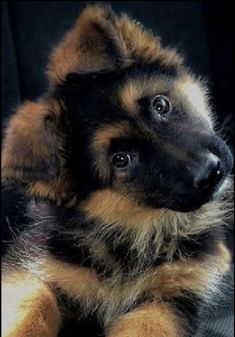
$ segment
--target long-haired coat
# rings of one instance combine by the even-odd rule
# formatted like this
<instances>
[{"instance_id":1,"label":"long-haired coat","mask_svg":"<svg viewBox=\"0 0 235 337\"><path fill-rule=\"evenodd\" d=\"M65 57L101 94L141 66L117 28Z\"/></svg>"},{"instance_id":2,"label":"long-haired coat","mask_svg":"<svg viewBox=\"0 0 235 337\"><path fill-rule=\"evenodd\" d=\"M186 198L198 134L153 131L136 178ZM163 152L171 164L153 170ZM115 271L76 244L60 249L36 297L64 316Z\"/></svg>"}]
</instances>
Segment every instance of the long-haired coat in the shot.
<instances>
[{"instance_id":1,"label":"long-haired coat","mask_svg":"<svg viewBox=\"0 0 235 337\"><path fill-rule=\"evenodd\" d=\"M222 276L228 270L230 255L223 242L223 227L227 213L232 157L227 145L214 131L214 119L209 106L207 90L204 82L198 78L185 66L182 58L175 50L163 47L158 37L125 15L118 16L105 6L94 5L86 7L73 27L51 54L47 71L49 90L36 102L25 102L11 119L6 130L2 154L3 178L18 186L30 199L27 208L27 216L32 220L10 246L3 262L3 337L55 337L63 323L63 318L72 315L79 319L94 315L108 337L193 337L197 328L197 314L200 304L217 285Z\"/></svg>"}]
</instances>

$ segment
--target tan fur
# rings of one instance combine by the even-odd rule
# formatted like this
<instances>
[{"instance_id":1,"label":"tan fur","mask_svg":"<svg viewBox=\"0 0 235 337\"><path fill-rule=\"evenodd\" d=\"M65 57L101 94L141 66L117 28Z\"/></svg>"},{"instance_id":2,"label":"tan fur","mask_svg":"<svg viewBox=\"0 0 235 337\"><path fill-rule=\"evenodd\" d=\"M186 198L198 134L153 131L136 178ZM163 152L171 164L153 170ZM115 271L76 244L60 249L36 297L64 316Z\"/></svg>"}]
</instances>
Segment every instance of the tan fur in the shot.
<instances>
[{"instance_id":1,"label":"tan fur","mask_svg":"<svg viewBox=\"0 0 235 337\"><path fill-rule=\"evenodd\" d=\"M219 207L221 203L210 203L203 206L197 211L186 213L175 212L171 210L153 208L139 205L136 201L132 200L126 195L120 194L120 193L109 188L108 188L95 192L86 200L82 202L80 207L86 212L88 217L98 219L102 223L113 225L122 223L124 227L139 229L142 231L146 228L152 227L155 222L159 230L162 223L166 224L174 221L181 223L182 227L186 226L192 220L195 222L191 224L191 228L187 228L187 234L196 234L198 230L206 229L209 224L210 217L212 217L217 208L218 214L220 210L224 216L223 212ZM205 220L208 215L208 223L204 221L204 228L203 223L199 223L201 216L202 222ZM218 226L218 223L214 224ZM194 224L196 228L193 227Z\"/></svg>"},{"instance_id":2,"label":"tan fur","mask_svg":"<svg viewBox=\"0 0 235 337\"><path fill-rule=\"evenodd\" d=\"M2 303L3 307L2 316L2 337L56 337L59 330L60 322L60 314L55 297L54 296L46 285L26 272L14 270L16 271L3 275L2 288Z\"/></svg>"},{"instance_id":3,"label":"tan fur","mask_svg":"<svg viewBox=\"0 0 235 337\"><path fill-rule=\"evenodd\" d=\"M87 296L92 298L96 297L100 284L97 278L96 273L88 268L79 267L75 267L74 265L57 260L52 257L48 257L40 261L41 267L38 268L38 275L47 282L59 287L68 293L71 297L76 298Z\"/></svg>"},{"instance_id":4,"label":"tan fur","mask_svg":"<svg viewBox=\"0 0 235 337\"><path fill-rule=\"evenodd\" d=\"M48 67L47 74L50 81L53 85L60 83L64 80L69 73L76 72L80 73L91 72L107 69L112 70L115 66L104 48L102 39L95 30L94 25L98 25L102 30L116 46L123 60L121 67L126 67L135 60L141 58L146 60L154 61L159 60L163 66L169 66L174 65L179 67L182 63L182 58L177 54L175 50L168 48L162 48L160 44L160 39L151 32L143 28L140 24L129 18L124 14L119 18L115 17L111 19L109 16L109 8L96 5L94 6L88 6L82 13L76 22L72 30L67 33L61 43L53 50Z\"/></svg>"},{"instance_id":5,"label":"tan fur","mask_svg":"<svg viewBox=\"0 0 235 337\"><path fill-rule=\"evenodd\" d=\"M124 136L130 131L130 125L126 122L122 122L120 123L116 123L111 125L109 124L101 127L94 133L92 141L90 147L93 155L94 163L94 169L98 171L99 176L105 179L109 177L110 171L110 165L107 161L107 150L109 145L112 138Z\"/></svg>"},{"instance_id":6,"label":"tan fur","mask_svg":"<svg viewBox=\"0 0 235 337\"><path fill-rule=\"evenodd\" d=\"M171 48L162 47L161 45L159 36L154 35L151 30L147 30L143 27L141 23L131 19L126 14L122 14L121 17L115 19L115 24L118 30L120 36L125 46L126 54L130 60L142 59L152 61L159 61L164 67L170 66L174 66L179 67L183 62L183 58L179 55L175 49Z\"/></svg>"},{"instance_id":7,"label":"tan fur","mask_svg":"<svg viewBox=\"0 0 235 337\"><path fill-rule=\"evenodd\" d=\"M207 122L209 128L213 128L213 117L209 107L207 93L205 86L202 81L196 80L192 74L182 73L177 79L169 83L167 79L154 75L149 77L143 76L136 79L131 79L125 83L126 84L119 89L119 97L122 105L127 113L137 117L139 112L138 99L146 95L153 98L157 95L170 91L169 98L173 106L174 106L180 110L183 105L189 114L196 114L199 118ZM182 132L187 132L187 130L182 130ZM194 130L190 130L191 133ZM199 130L195 130L196 133Z\"/></svg>"},{"instance_id":8,"label":"tan fur","mask_svg":"<svg viewBox=\"0 0 235 337\"><path fill-rule=\"evenodd\" d=\"M39 103L27 102L21 106L17 113L13 116L7 129L7 133L2 155L3 177L7 177L9 179L20 179L22 172L17 168L24 165L31 168L35 167L34 158L47 158L49 150L46 143L42 142L41 138L45 135L43 123L45 118L49 113L48 111L49 107L47 104ZM44 134L42 134L43 130Z\"/></svg>"},{"instance_id":9,"label":"tan fur","mask_svg":"<svg viewBox=\"0 0 235 337\"><path fill-rule=\"evenodd\" d=\"M156 76L143 76L136 79L131 79L125 82L125 84L120 88L119 95L122 104L128 114L138 115L139 108L137 100L146 95L154 97L157 94L164 92L169 89L169 83L165 80L161 78L156 79Z\"/></svg>"},{"instance_id":10,"label":"tan fur","mask_svg":"<svg viewBox=\"0 0 235 337\"><path fill-rule=\"evenodd\" d=\"M127 135L130 130L130 126L128 122L119 122L121 123L110 124L112 125L108 124L107 126L100 127L96 133L94 134L92 143L91 148L95 151L97 151L105 149L110 143L110 139Z\"/></svg>"},{"instance_id":11,"label":"tan fur","mask_svg":"<svg viewBox=\"0 0 235 337\"><path fill-rule=\"evenodd\" d=\"M177 67L178 65L178 67L183 64L184 58L183 60L183 56L179 55L176 49L171 48L167 47L168 48L162 48L160 51L158 58L160 63L164 66L168 67L173 65Z\"/></svg>"},{"instance_id":12,"label":"tan fur","mask_svg":"<svg viewBox=\"0 0 235 337\"><path fill-rule=\"evenodd\" d=\"M44 293L45 287L38 279L47 283L52 287L60 288L75 300L79 300L83 305L84 313L98 309L98 316L104 323L106 327L110 327L110 323L120 318L121 308L132 304L136 299L144 297L147 301L154 298L156 309L162 306L167 306L162 301L175 296L183 295L186 290L201 295L205 293L209 284L215 284L220 274L219 267L220 263L220 259L223 259L223 252L217 259L209 256L202 261L185 260L162 265L136 279L121 282L117 273L113 278L102 281L98 279L96 273L87 268L79 267L57 260L53 256L48 256L34 263L32 271L37 277L37 279L22 272L15 275L10 274L3 280L6 285L4 292L9 303L9 299L8 294L19 293L20 298L12 297L16 310L20 317L20 322L15 317L11 316L15 323L10 325L8 320L4 318L6 329L10 327L21 327L23 332L30 320L28 315L23 315L18 305L26 301L29 303L33 302L38 316L38 308L43 306L44 301L50 303L51 295ZM37 334L28 336L47 336L43 330L44 335ZM132 317L136 312L132 312L126 317ZM117 330L115 324L113 329L110 333ZM33 315L34 311L30 310L30 315ZM50 310L51 314L54 315L54 310ZM162 328L169 329L162 324ZM16 336L5 334L4 336ZM54 318L49 319L51 323ZM8 307L4 302L4 307ZM9 312L4 309L4 313ZM18 337L24 335L15 335ZM122 319L119 320L121 325ZM38 321L34 321L36 325Z\"/></svg>"},{"instance_id":13,"label":"tan fur","mask_svg":"<svg viewBox=\"0 0 235 337\"><path fill-rule=\"evenodd\" d=\"M121 53L124 53L123 47L118 38L116 30L111 22L107 18L108 14L108 10L97 5L95 6L88 6L82 13L75 24L72 30L67 33L63 40L53 52L50 59L47 74L52 84L57 84L64 80L67 74L74 72L85 73L98 71L104 69L112 69L114 66L112 61L109 56L106 54L102 39L96 31L94 25L98 25L117 46Z\"/></svg>"},{"instance_id":14,"label":"tan fur","mask_svg":"<svg viewBox=\"0 0 235 337\"><path fill-rule=\"evenodd\" d=\"M122 105L127 112L127 113L131 113L133 115L138 115L139 113L139 106L137 103L137 99L141 97L141 92L138 83L137 83L132 80L132 81L120 89L120 98Z\"/></svg>"},{"instance_id":15,"label":"tan fur","mask_svg":"<svg viewBox=\"0 0 235 337\"><path fill-rule=\"evenodd\" d=\"M141 207L136 203L126 196L125 196L108 188L107 189L93 193L89 199L84 201L81 205L81 207L91 218L95 218L107 224L114 224L119 222L124 225L142 226L146 223L150 223L154 219L159 218L159 216L162 212L162 210L156 209L152 209L148 207Z\"/></svg>"},{"instance_id":16,"label":"tan fur","mask_svg":"<svg viewBox=\"0 0 235 337\"><path fill-rule=\"evenodd\" d=\"M2 157L2 177L11 180L16 181L20 180L25 182L23 169L28 168L36 171L41 161L45 161L50 160L51 154L51 149L49 143L48 137L50 137L50 142L53 141L53 130L49 130L50 136L46 130L44 123L46 118L49 117L55 120L59 118L59 107L56 101L43 101L39 103L27 102L23 104L12 118L8 126L3 148Z\"/></svg>"},{"instance_id":17,"label":"tan fur","mask_svg":"<svg viewBox=\"0 0 235 337\"><path fill-rule=\"evenodd\" d=\"M198 261L190 259L186 259L182 261L172 263L168 263L158 267L151 273L147 277L146 284L148 284L146 294L150 299L152 295L155 298L168 299L175 296L183 296L184 291L192 292L198 295L203 296L206 292L209 284L215 282L214 286L216 285L218 278L220 274L218 268L218 266L214 257L209 256L202 261Z\"/></svg>"},{"instance_id":18,"label":"tan fur","mask_svg":"<svg viewBox=\"0 0 235 337\"><path fill-rule=\"evenodd\" d=\"M26 183L26 192L33 195L47 198L59 202L66 197L71 197L73 192L72 185L72 179L69 173L63 169L63 160L60 161L61 169L60 176L45 182L37 179L29 178L26 170L37 171L43 163L50 163L53 155L64 147L65 142L63 134L59 134L58 127L61 111L59 103L49 98L37 103L31 102L27 102L23 104L12 118L8 126L6 135L3 146L2 157L2 178L10 181L17 182L22 182ZM45 126L45 118L51 118L52 124L48 131Z\"/></svg>"},{"instance_id":19,"label":"tan fur","mask_svg":"<svg viewBox=\"0 0 235 337\"><path fill-rule=\"evenodd\" d=\"M227 272L229 270L231 262L231 254L229 250L227 248L223 243L219 243L218 246L218 251L217 255L218 263L218 267L219 271L223 274Z\"/></svg>"},{"instance_id":20,"label":"tan fur","mask_svg":"<svg viewBox=\"0 0 235 337\"><path fill-rule=\"evenodd\" d=\"M83 306L83 314L97 310L98 318L107 326L116 319L120 317L122 310L127 309L137 300L145 298L145 302L153 299L158 303L169 299L176 296L185 296L185 291L191 292L203 297L209 292L217 290L217 284L223 273L220 267L224 259L224 253L225 247L223 247L222 252L215 256L209 255L200 260L187 259L166 263L146 272L142 272L137 278L123 280L121 272L118 266L118 262L112 261L114 270L112 277L105 279L99 279L96 273L88 268L81 267L58 260L54 257L49 255L32 263L27 266L28 270L34 274L43 281L49 284L53 287L59 288L76 301L77 299ZM97 246L99 256L102 252L98 248Z\"/></svg>"},{"instance_id":21,"label":"tan fur","mask_svg":"<svg viewBox=\"0 0 235 337\"><path fill-rule=\"evenodd\" d=\"M183 324L180 318L176 314L173 309L169 304L163 303L159 303L157 304L145 305L132 312L125 315L119 320L111 327L107 336L110 337L141 337L145 336L152 337L180 337L185 336L183 332Z\"/></svg>"},{"instance_id":22,"label":"tan fur","mask_svg":"<svg viewBox=\"0 0 235 337\"><path fill-rule=\"evenodd\" d=\"M156 60L157 55L159 54L160 48L160 43L159 38L154 36L150 30L148 31L142 27L140 23L130 19L127 15L123 14L120 18L116 18L116 26L123 41L127 50L128 56L131 59L141 58L147 60Z\"/></svg>"},{"instance_id":23,"label":"tan fur","mask_svg":"<svg viewBox=\"0 0 235 337\"><path fill-rule=\"evenodd\" d=\"M26 187L26 192L32 195L49 199L55 201L59 203L63 200L67 200L72 199L74 193L72 188L73 184L73 180L69 173L70 172L63 172L58 178L49 182L46 182L38 181L34 183L29 184L27 188Z\"/></svg>"},{"instance_id":24,"label":"tan fur","mask_svg":"<svg viewBox=\"0 0 235 337\"><path fill-rule=\"evenodd\" d=\"M230 213L223 201L214 202L203 205L199 210L193 212L185 213L175 212L171 210L161 209L156 209L139 205L128 196L108 188L101 191L94 192L86 201L82 202L79 208L86 213L87 217L91 219L95 219L99 221L99 226L95 228L91 238L106 236L116 228L121 229L122 235L118 240L125 240L125 234L131 236L132 240L132 247L142 254L148 249L148 243L151 238L153 229L155 229L156 235L155 239L156 255L160 250L166 253L169 261L177 250L179 256L181 253L177 243L179 239L183 237L187 238L191 235L195 235L204 231L213 226L221 226L226 220ZM165 246L164 237L168 234L171 239L169 243Z\"/></svg>"},{"instance_id":25,"label":"tan fur","mask_svg":"<svg viewBox=\"0 0 235 337\"><path fill-rule=\"evenodd\" d=\"M116 26L126 48L129 59L142 59L152 61L158 61L164 66L179 66L183 63L183 59L174 49L168 48L162 48L159 37L153 34L152 30L147 30L138 22L129 18L126 14L122 14L121 18L116 18Z\"/></svg>"},{"instance_id":26,"label":"tan fur","mask_svg":"<svg viewBox=\"0 0 235 337\"><path fill-rule=\"evenodd\" d=\"M181 100L184 104L185 109L186 109L192 113L197 114L198 118L203 118L208 124L209 128L213 129L213 117L209 107L208 90L202 81L196 80L192 74L185 74L179 78L181 80L176 81L174 85L174 96L175 100L181 97Z\"/></svg>"},{"instance_id":27,"label":"tan fur","mask_svg":"<svg viewBox=\"0 0 235 337\"><path fill-rule=\"evenodd\" d=\"M128 280L124 285L118 284L118 274L116 280L112 279L104 281L98 279L96 273L87 268L81 267L76 267L71 264L57 260L53 257L48 256L47 258L40 261L41 266L38 270L38 275L47 282L59 287L65 291L73 298L82 298L86 297L92 301L105 301L105 297L111 292L113 286L115 286L117 299L122 297L121 292L125 291L126 294L131 292L130 288L135 287L134 283L137 283L139 288L139 296L144 295L150 298L154 297L161 300L182 294L184 290L192 291L200 296L204 293L210 280L210 274L213 269L213 277L220 274L220 261L222 257L218 255L218 260L211 256L207 257L202 261L187 259L183 261L168 263L158 267L141 276L137 280L133 281Z\"/></svg>"}]
</instances>

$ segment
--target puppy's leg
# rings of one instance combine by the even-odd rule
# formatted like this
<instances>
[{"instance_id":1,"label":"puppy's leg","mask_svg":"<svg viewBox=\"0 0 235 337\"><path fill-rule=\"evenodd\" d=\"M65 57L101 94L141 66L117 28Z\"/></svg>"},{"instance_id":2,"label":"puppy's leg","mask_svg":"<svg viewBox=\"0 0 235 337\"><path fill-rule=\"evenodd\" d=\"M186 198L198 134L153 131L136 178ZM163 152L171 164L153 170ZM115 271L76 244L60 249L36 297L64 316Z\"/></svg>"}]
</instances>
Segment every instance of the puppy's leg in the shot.
<instances>
[{"instance_id":1,"label":"puppy's leg","mask_svg":"<svg viewBox=\"0 0 235 337\"><path fill-rule=\"evenodd\" d=\"M125 315L114 324L109 330L107 336L110 337L176 337L184 337L182 325L182 319L176 315L175 311L171 306L166 303L160 303L158 304L151 304L143 306L136 310Z\"/></svg>"},{"instance_id":2,"label":"puppy's leg","mask_svg":"<svg viewBox=\"0 0 235 337\"><path fill-rule=\"evenodd\" d=\"M57 336L60 324L60 314L55 297L44 283L26 272L20 271L16 271L12 272L9 272L3 275L2 286L2 337L53 337Z\"/></svg>"},{"instance_id":3,"label":"puppy's leg","mask_svg":"<svg viewBox=\"0 0 235 337\"><path fill-rule=\"evenodd\" d=\"M224 274L229 270L231 261L231 255L228 249L223 242L220 242L218 245L217 257L218 261L218 268L221 274Z\"/></svg>"}]
</instances>

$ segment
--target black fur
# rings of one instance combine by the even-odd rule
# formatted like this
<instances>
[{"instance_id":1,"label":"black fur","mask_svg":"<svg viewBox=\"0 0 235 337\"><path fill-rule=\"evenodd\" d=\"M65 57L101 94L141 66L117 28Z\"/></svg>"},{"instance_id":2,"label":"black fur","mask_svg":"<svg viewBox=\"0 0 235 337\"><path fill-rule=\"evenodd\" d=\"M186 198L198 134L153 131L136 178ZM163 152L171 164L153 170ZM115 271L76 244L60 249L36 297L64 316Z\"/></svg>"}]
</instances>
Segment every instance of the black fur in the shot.
<instances>
[{"instance_id":1,"label":"black fur","mask_svg":"<svg viewBox=\"0 0 235 337\"><path fill-rule=\"evenodd\" d=\"M220 182L224 179L231 170L232 164L232 157L228 148L220 138L216 137L205 122L193 114L189 114L186 108L181 105L181 109L174 107L169 115L164 118L157 117L156 113L151 110L150 102L153 97L148 96L138 97L138 103L141 108L142 124L136 119L129 115L122 106L117 94L119 89L130 79L135 80L143 75L161 77L168 83L178 78L177 71L162 67L160 63L152 64L140 62L124 70L86 74L70 74L64 84L57 87L53 96L64 101L72 128L71 141L71 155L67 164L76 177L77 187L82 200L92 192L111 185L118 190L124 192L132 199L133 195L129 191L136 191L135 199L144 204L155 208L164 207L185 212L195 210L205 203L211 200L214 184L210 190L200 190L193 185L194 174L187 167L192 166L196 173L203 164L201 154L210 152L217 156L221 163L222 174ZM88 148L95 131L104 125L116 123L127 121L131 127L130 133L117 139L110 139L110 147L107 153L107 162L113 151L123 151L127 149L131 152L136 150L139 160L138 165L133 165L129 171L129 178L122 184L116 183L112 176L105 180L100 179L96 176L92 166L92 157ZM157 139L149 139L143 131L143 124L157 135ZM179 151L188 156L187 165L176 156ZM175 156L162 146L169 143L175 150ZM196 136L194 130L199 130ZM171 88L169 84L169 93Z\"/></svg>"},{"instance_id":2,"label":"black fur","mask_svg":"<svg viewBox=\"0 0 235 337\"><path fill-rule=\"evenodd\" d=\"M165 252L160 252L157 258L154 253L156 249L153 244L154 240L154 234L149 244L149 248L146 255L143 259L140 268L137 268L137 263L139 256L138 252L135 248L130 248L131 244L131 238L126 236L124 242L120 243L119 237L122 234L115 229L112 234L106 237L106 243L109 253L121 266L124 278L133 275L139 276L143 271L160 265L167 261L167 257ZM102 274L103 277L112 277L112 272L108 266L103 265L101 261L97 261L96 257L92 257L88 246L79 243L72 238L70 238L63 233L63 234L53 232L49 243L50 251L59 258L68 262L87 267L91 267L95 269L98 275ZM194 235L186 239L179 239L178 244L180 248L180 257L177 251L175 253L173 257L173 261L176 261L180 258L189 258L200 259L206 254L215 254L217 247L217 243L224 239L223 230L218 228L217 228L195 235ZM164 241L167 248L167 236Z\"/></svg>"},{"instance_id":3,"label":"black fur","mask_svg":"<svg viewBox=\"0 0 235 337\"><path fill-rule=\"evenodd\" d=\"M29 217L34 221L42 213L45 219L49 218L50 220L43 220L40 225L42 231L47 232L47 239L46 244L49 250L57 259L88 268L94 269L99 277L103 279L112 277L113 273L112 267L108 266L100 259L92 254L91 249L84 239L89 234L96 230L98 223L94 221L87 220L85 215L80 211L65 208L52 203L48 205L39 201L35 203L32 203L28 210ZM138 251L131 247L132 243L132 239L130 235L126 234L125 239L120 240L122 232L116 229L105 236L105 240L97 238L102 243L106 244L109 254L117 261L117 265L120 265L124 278L140 276L142 272L160 265L167 262L166 251L170 238L165 237L164 251L160 252L156 257L154 242L155 233L152 234L152 238L149 243L148 248L143 257L139 256ZM216 251L218 242L224 239L224 233L223 228L213 228L213 229L205 231L197 235L193 235L188 238L184 238L178 239L178 246L180 249L180 257L177 250L173 256L173 261L177 261L180 258L187 258L200 259L206 254L213 255ZM76 230L77 235L70 234L70 230ZM141 264L136 263L141 257ZM55 224L52 227L51 223Z\"/></svg>"},{"instance_id":4,"label":"black fur","mask_svg":"<svg viewBox=\"0 0 235 337\"><path fill-rule=\"evenodd\" d=\"M73 337L75 331L79 331L84 337L95 337L93 336L101 337L105 336L103 327L99 323L95 314L91 313L85 318L84 315L83 309L79 302L70 297L64 293L62 289L57 288L55 292L59 304L64 316L63 324L59 333L58 337L63 336L69 337ZM81 317L78 323L77 317Z\"/></svg>"},{"instance_id":5,"label":"black fur","mask_svg":"<svg viewBox=\"0 0 235 337\"><path fill-rule=\"evenodd\" d=\"M187 337L191 337L195 336L196 333L198 328L199 322L199 310L200 306L203 302L201 298L193 293L187 292L181 295L184 295L182 296L175 297L170 300L170 302L176 309L184 321L186 332L187 330Z\"/></svg>"},{"instance_id":6,"label":"black fur","mask_svg":"<svg viewBox=\"0 0 235 337\"><path fill-rule=\"evenodd\" d=\"M9 247L12 243L15 237L16 237L26 228L30 220L27 216L26 211L27 213L27 206L30 199L23 194L14 186L8 183L2 183L1 206L1 231L2 239L1 252L3 257L6 254Z\"/></svg>"}]
</instances>

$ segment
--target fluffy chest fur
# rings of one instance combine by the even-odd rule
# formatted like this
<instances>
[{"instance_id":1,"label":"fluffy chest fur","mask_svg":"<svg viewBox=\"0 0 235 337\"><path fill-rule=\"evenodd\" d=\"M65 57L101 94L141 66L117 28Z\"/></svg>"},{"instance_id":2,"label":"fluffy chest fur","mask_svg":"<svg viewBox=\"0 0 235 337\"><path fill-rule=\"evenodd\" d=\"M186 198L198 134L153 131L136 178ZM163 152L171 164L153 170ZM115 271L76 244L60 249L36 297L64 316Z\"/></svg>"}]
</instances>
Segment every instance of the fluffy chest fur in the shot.
<instances>
[{"instance_id":1,"label":"fluffy chest fur","mask_svg":"<svg viewBox=\"0 0 235 337\"><path fill-rule=\"evenodd\" d=\"M219 252L217 257L207 256L204 261L184 261L169 263L148 270L132 278L128 277L123 277L121 270L116 270L112 277L101 279L97 274L96 270L72 265L54 258L52 255L46 255L44 259L40 259L36 274L52 286L59 300L63 312L69 312L72 316L78 319L85 318L91 315L95 316L103 327L108 326L112 321L145 303L159 302L168 300L173 302L183 298L187 302L188 295L192 300L192 294L197 294L195 300L206 298L210 291L215 291L220 277L220 270L218 266ZM38 263L34 263L34 269Z\"/></svg>"},{"instance_id":2,"label":"fluffy chest fur","mask_svg":"<svg viewBox=\"0 0 235 337\"><path fill-rule=\"evenodd\" d=\"M20 264L30 272L49 284L57 296L63 312L68 315L78 318L94 315L103 326L107 326L118 317L136 308L143 303L169 300L178 302L178 298L185 298L185 300L193 294L204 298L211 290L215 291L219 278L221 253L219 248L222 232L220 228L216 227L211 230L206 230L202 233L182 236L179 232L176 238L169 237L169 232L159 245L159 233L154 226L141 237L135 230L126 232L120 224L107 230L108 226L86 217L81 211L68 209L54 205L31 202L28 209L28 213L31 219L29 226L19 239L17 244L9 255L12 263L20 258Z\"/></svg>"}]
</instances>

